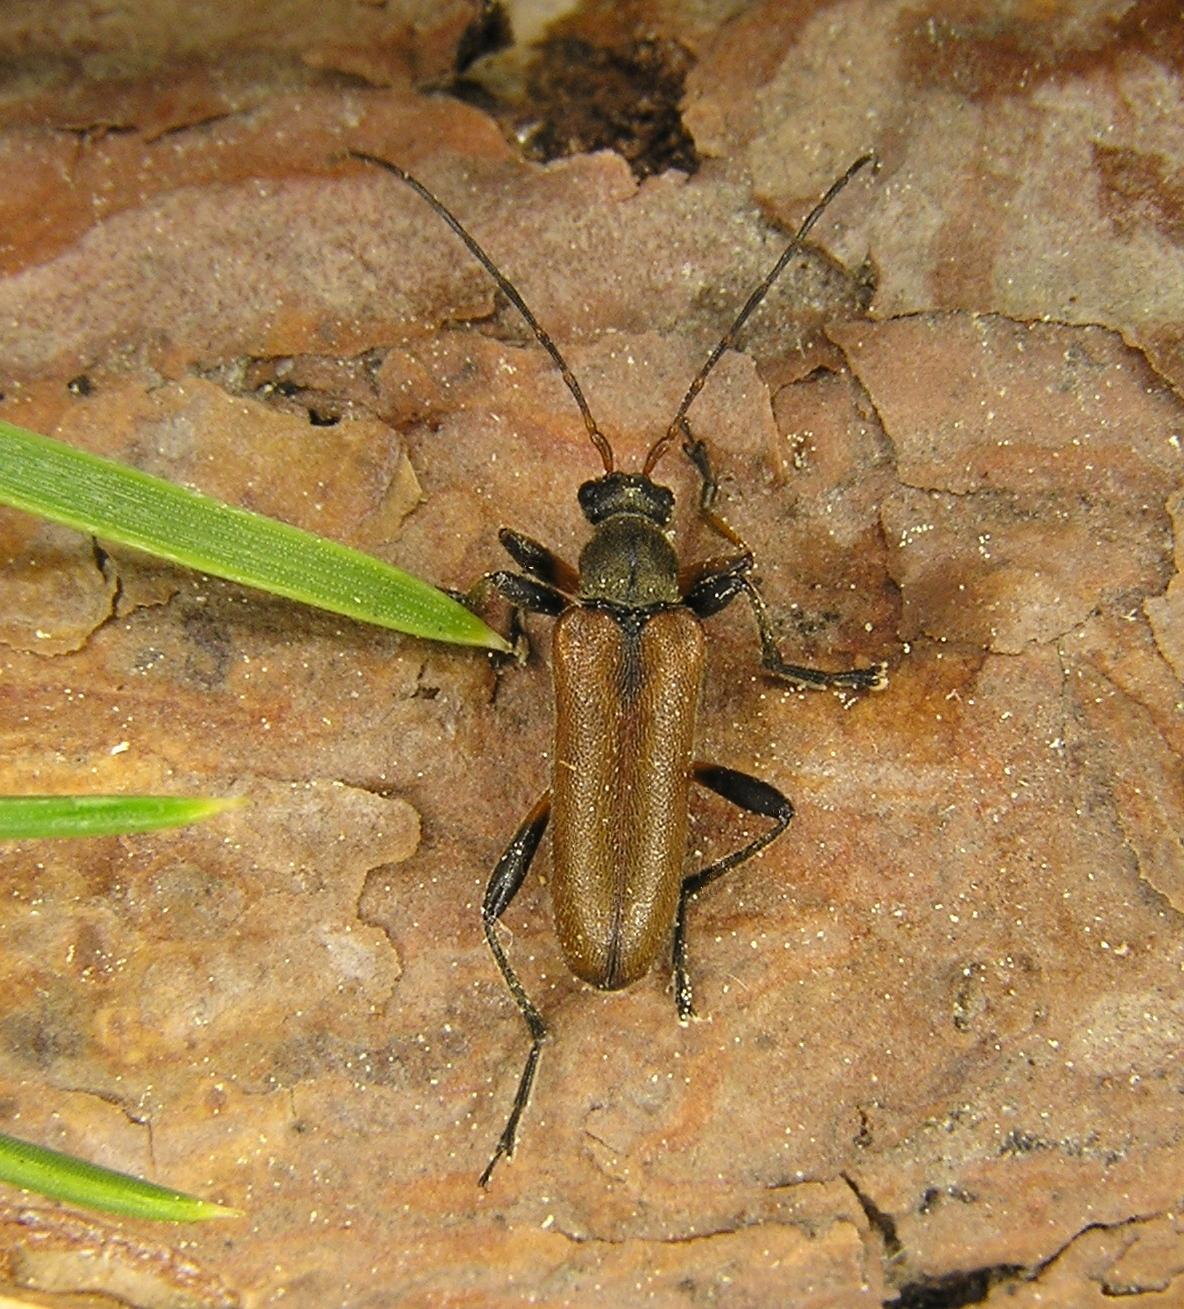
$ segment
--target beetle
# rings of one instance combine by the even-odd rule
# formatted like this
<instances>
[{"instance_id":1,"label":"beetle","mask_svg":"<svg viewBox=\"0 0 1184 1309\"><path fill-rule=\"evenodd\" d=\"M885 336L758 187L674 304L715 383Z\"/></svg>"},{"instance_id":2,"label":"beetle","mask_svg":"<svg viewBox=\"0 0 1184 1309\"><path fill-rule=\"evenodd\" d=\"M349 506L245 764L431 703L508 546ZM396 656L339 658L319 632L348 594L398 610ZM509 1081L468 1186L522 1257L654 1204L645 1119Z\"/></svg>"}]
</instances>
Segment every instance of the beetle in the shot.
<instances>
[{"instance_id":1,"label":"beetle","mask_svg":"<svg viewBox=\"0 0 1184 1309\"><path fill-rule=\"evenodd\" d=\"M687 905L705 886L762 851L784 832L794 814L792 803L773 785L744 773L694 758L694 738L705 652L703 621L743 595L758 625L762 667L798 689L878 690L886 684L884 664L828 672L783 660L769 613L752 573L755 556L714 508L719 487L705 443L692 433L686 414L711 372L834 198L874 156L862 155L828 188L696 374L669 427L648 451L640 472L617 471L612 446L598 427L571 368L511 282L444 204L400 165L366 152L350 151L351 157L392 173L419 195L458 236L522 315L540 345L550 353L579 409L590 441L603 463L603 474L579 486L578 502L593 531L574 568L538 541L503 527L498 539L522 571L488 573L468 595L473 604L494 590L515 608L555 618L552 646L555 728L551 784L533 806L496 865L484 895L481 918L489 947L528 1029L531 1045L504 1130L478 1182L486 1187L499 1160L512 1155L548 1029L505 954L495 928L522 884L548 825L552 831L551 892L556 933L571 973L601 990L620 990L645 975L671 939L674 993L681 1023L695 1016L686 955ZM732 546L731 554L682 567L672 543L673 491L651 480L656 464L677 441L700 478L699 510L708 526ZM692 782L772 824L744 846L687 876L689 793Z\"/></svg>"}]
</instances>

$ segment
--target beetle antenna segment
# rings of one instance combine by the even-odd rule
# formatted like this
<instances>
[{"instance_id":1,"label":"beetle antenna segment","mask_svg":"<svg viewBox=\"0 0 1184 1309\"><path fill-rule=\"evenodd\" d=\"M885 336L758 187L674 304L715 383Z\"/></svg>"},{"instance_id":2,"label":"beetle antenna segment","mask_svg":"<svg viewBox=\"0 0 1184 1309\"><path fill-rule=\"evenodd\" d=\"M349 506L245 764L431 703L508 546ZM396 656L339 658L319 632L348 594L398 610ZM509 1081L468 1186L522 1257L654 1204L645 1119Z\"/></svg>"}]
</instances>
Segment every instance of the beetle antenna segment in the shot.
<instances>
[{"instance_id":1,"label":"beetle antenna segment","mask_svg":"<svg viewBox=\"0 0 1184 1309\"><path fill-rule=\"evenodd\" d=\"M864 166L877 158L870 152L855 160L832 185L806 218L773 267L749 297L733 323L711 352L702 368L692 382L667 431L650 449L643 468L643 476L648 477L674 440L685 435L685 416L724 351L732 347L737 336L750 316L760 304L791 258L797 253L811 229L829 205Z\"/></svg>"},{"instance_id":2,"label":"beetle antenna segment","mask_svg":"<svg viewBox=\"0 0 1184 1309\"><path fill-rule=\"evenodd\" d=\"M589 438L602 459L606 474L614 470L614 458L610 444L595 422L578 382L551 337L537 320L517 290L484 250L446 206L416 178L393 162L365 152L348 150L349 157L380 167L395 175L419 195L443 220L464 243L522 315L539 343L552 357L581 412Z\"/></svg>"}]
</instances>

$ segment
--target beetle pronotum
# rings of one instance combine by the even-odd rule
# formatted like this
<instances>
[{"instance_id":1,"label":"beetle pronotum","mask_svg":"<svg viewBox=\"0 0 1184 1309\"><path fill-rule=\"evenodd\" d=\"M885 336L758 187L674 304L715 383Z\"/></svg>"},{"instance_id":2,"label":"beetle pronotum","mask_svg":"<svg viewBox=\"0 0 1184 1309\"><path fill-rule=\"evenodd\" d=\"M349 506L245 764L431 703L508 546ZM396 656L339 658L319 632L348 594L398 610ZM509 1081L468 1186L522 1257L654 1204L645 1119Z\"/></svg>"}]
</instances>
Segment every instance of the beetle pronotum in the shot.
<instances>
[{"instance_id":1,"label":"beetle pronotum","mask_svg":"<svg viewBox=\"0 0 1184 1309\"><path fill-rule=\"evenodd\" d=\"M639 473L616 472L614 456L562 354L508 279L444 204L400 166L368 153L350 155L396 175L426 201L485 267L557 364L605 471L578 489L579 506L594 529L575 569L539 542L503 527L498 539L524 573L494 571L474 589L494 589L516 608L556 618L552 651L556 719L551 785L536 802L497 864L484 895L482 918L488 944L529 1031L531 1045L507 1122L479 1182L485 1187L499 1158L511 1155L548 1030L501 947L495 926L519 889L548 824L552 827L551 891L557 934L567 965L576 976L601 989L620 989L643 976L672 937L675 1000L681 1022L694 1015L685 948L687 903L705 886L770 845L789 825L794 807L778 789L750 775L694 759L694 735L706 643L701 622L743 594L758 623L762 667L799 688L877 689L885 685L884 666L828 672L783 661L761 593L751 575L755 557L713 507L719 488L706 447L691 431L686 414L711 372L832 200L874 156L859 157L818 202L696 374L667 430L650 449ZM707 524L732 546L732 554L681 567L671 542L672 491L650 480L655 466L676 440L700 476L699 509ZM692 781L773 825L745 845L688 876L684 872L688 841L688 793Z\"/></svg>"}]
</instances>

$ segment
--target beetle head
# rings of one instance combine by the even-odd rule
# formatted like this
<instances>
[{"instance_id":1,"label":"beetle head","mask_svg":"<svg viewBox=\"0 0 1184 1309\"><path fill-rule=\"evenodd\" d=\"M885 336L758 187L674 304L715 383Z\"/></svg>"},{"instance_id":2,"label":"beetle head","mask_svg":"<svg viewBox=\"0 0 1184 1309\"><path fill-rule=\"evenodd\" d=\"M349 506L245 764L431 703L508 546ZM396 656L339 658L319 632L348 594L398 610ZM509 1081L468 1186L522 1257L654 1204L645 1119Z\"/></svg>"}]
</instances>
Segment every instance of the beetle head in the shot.
<instances>
[{"instance_id":1,"label":"beetle head","mask_svg":"<svg viewBox=\"0 0 1184 1309\"><path fill-rule=\"evenodd\" d=\"M637 514L647 517L662 527L669 525L674 505L674 494L669 488L656 484L643 474L618 472L614 472L582 484L578 492L579 504L586 518L594 525L616 514Z\"/></svg>"}]
</instances>

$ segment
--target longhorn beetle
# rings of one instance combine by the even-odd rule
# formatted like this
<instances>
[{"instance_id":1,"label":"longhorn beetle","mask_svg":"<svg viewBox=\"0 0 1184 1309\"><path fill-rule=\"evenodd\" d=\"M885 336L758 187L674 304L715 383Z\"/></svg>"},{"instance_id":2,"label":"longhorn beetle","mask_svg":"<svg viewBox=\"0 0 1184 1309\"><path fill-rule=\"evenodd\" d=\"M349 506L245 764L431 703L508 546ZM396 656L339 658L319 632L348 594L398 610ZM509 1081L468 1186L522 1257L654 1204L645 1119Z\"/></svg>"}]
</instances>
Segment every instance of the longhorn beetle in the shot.
<instances>
[{"instance_id":1,"label":"longhorn beetle","mask_svg":"<svg viewBox=\"0 0 1184 1309\"><path fill-rule=\"evenodd\" d=\"M672 935L674 992L680 1022L694 1017L685 948L687 904L704 887L770 845L789 825L794 807L775 787L754 777L694 758L694 735L705 649L702 621L742 594L751 606L759 632L762 667L798 688L878 689L885 684L884 666L828 672L783 661L762 595L751 575L755 556L714 508L719 488L706 447L691 431L686 414L711 372L832 200L874 156L857 158L816 205L697 373L666 432L651 446L639 474L616 471L612 447L597 425L572 370L519 293L449 209L415 178L388 160L351 150L351 157L391 172L419 195L459 237L525 319L537 341L551 355L580 411L589 439L603 462L604 474L580 486L577 501L594 530L575 569L537 541L503 527L498 539L526 575L501 570L485 576L470 595L495 590L515 608L556 618L552 650L556 722L551 785L535 803L497 864L483 898L482 921L490 949L530 1033L531 1046L504 1130L479 1181L485 1187L499 1159L512 1153L548 1030L501 947L495 927L521 886L548 823L552 825L551 892L558 940L572 974L603 990L621 989L644 976ZM700 475L699 513L735 553L682 567L670 540L674 493L650 479L655 466L676 440ZM691 780L773 825L746 845L688 876L683 874L688 842L688 796Z\"/></svg>"}]
</instances>

